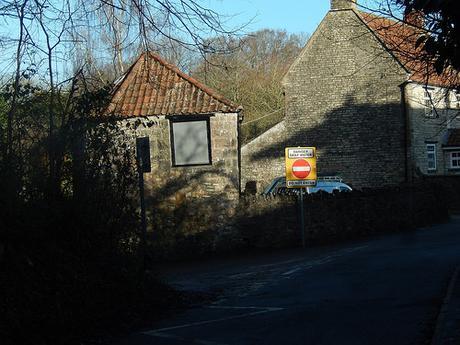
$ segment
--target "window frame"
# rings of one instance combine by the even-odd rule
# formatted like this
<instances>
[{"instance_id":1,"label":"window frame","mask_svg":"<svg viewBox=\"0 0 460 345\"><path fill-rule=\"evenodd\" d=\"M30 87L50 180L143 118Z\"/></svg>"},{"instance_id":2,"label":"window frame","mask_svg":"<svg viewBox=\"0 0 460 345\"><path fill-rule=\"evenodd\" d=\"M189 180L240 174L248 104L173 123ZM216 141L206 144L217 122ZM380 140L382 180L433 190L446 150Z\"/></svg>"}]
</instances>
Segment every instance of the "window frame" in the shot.
<instances>
[{"instance_id":1,"label":"window frame","mask_svg":"<svg viewBox=\"0 0 460 345\"><path fill-rule=\"evenodd\" d=\"M456 170L460 170L460 151L453 151L449 152L449 169ZM459 165L455 166L453 165L453 161L457 161L457 164ZM457 154L457 158L456 156L454 160L453 154Z\"/></svg>"},{"instance_id":2,"label":"window frame","mask_svg":"<svg viewBox=\"0 0 460 345\"><path fill-rule=\"evenodd\" d=\"M168 117L170 130L171 161L172 167L189 167L210 166L213 164L212 155L211 131L210 120L210 116L190 116L185 115L181 116L172 116ZM176 161L175 145L174 134L174 123L181 123L183 122L206 122L207 133L208 155L208 163L186 164L177 164Z\"/></svg>"},{"instance_id":3,"label":"window frame","mask_svg":"<svg viewBox=\"0 0 460 345\"><path fill-rule=\"evenodd\" d=\"M437 152L436 143L426 143L426 150L427 166L427 170L428 172L432 172L437 171ZM434 154L433 155L434 168L430 168L430 160L429 156L430 154ZM432 150L428 149L431 148L432 148Z\"/></svg>"}]
</instances>

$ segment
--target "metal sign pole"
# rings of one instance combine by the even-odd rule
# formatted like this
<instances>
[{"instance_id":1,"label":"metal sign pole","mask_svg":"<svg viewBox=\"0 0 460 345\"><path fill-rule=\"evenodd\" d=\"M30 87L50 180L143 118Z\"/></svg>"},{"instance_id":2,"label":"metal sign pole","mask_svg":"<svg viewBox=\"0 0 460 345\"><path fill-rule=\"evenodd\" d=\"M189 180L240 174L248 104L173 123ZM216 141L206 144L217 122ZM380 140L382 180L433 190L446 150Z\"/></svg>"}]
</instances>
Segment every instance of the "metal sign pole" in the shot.
<instances>
[{"instance_id":1,"label":"metal sign pole","mask_svg":"<svg viewBox=\"0 0 460 345\"><path fill-rule=\"evenodd\" d=\"M306 248L305 230L304 199L303 201L305 187L314 186L316 185L317 177L316 159L317 161L316 152L316 147L286 147L285 152L286 188L299 188L300 190L299 196L300 216L300 223L302 243L302 247ZM310 193L307 188L307 193Z\"/></svg>"},{"instance_id":2,"label":"metal sign pole","mask_svg":"<svg viewBox=\"0 0 460 345\"><path fill-rule=\"evenodd\" d=\"M137 166L139 177L139 192L140 196L141 218L141 247L142 269L142 275L145 271L146 267L147 241L147 234L146 211L145 203L144 182L144 172L151 172L150 151L150 146L149 137L142 137L140 138L136 138L136 156Z\"/></svg>"},{"instance_id":3,"label":"metal sign pole","mask_svg":"<svg viewBox=\"0 0 460 345\"><path fill-rule=\"evenodd\" d=\"M306 247L305 234L305 230L304 211L304 188L300 188L300 221L301 229L302 247L304 248Z\"/></svg>"},{"instance_id":4,"label":"metal sign pole","mask_svg":"<svg viewBox=\"0 0 460 345\"><path fill-rule=\"evenodd\" d=\"M146 233L147 233L146 224L146 211L145 206L144 183L144 178L143 174L144 174L140 166L138 164L139 182L140 203L141 209L141 247L142 254L141 252L142 258L142 271L145 271L146 261L146 242L147 238Z\"/></svg>"}]
</instances>

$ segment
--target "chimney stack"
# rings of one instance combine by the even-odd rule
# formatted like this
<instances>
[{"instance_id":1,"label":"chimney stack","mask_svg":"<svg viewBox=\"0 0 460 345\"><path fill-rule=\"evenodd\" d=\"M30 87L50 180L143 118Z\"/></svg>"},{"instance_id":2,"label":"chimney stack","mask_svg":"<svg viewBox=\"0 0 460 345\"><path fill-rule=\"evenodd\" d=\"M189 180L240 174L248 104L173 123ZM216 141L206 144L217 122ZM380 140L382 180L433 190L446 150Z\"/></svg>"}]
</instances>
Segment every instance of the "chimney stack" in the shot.
<instances>
[{"instance_id":1,"label":"chimney stack","mask_svg":"<svg viewBox=\"0 0 460 345\"><path fill-rule=\"evenodd\" d=\"M331 0L331 10L349 10L356 9L356 0Z\"/></svg>"}]
</instances>

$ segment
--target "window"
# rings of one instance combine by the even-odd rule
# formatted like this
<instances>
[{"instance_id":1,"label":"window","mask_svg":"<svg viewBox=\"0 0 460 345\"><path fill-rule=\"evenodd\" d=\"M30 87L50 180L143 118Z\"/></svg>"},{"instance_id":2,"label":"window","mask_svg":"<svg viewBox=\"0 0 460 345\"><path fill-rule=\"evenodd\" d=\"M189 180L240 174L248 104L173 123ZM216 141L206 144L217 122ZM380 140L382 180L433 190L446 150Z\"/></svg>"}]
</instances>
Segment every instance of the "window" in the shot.
<instances>
[{"instance_id":1,"label":"window","mask_svg":"<svg viewBox=\"0 0 460 345\"><path fill-rule=\"evenodd\" d=\"M433 105L433 95L432 93L433 89L429 88L425 88L424 91L424 102L425 116L428 117L435 117L435 113Z\"/></svg>"},{"instance_id":2,"label":"window","mask_svg":"<svg viewBox=\"0 0 460 345\"><path fill-rule=\"evenodd\" d=\"M428 144L426 145L427 155L427 170L430 171L434 171L437 169L436 158L436 144Z\"/></svg>"},{"instance_id":3,"label":"window","mask_svg":"<svg viewBox=\"0 0 460 345\"><path fill-rule=\"evenodd\" d=\"M450 168L453 169L460 169L460 151L450 152Z\"/></svg>"},{"instance_id":4,"label":"window","mask_svg":"<svg viewBox=\"0 0 460 345\"><path fill-rule=\"evenodd\" d=\"M173 166L183 166L204 165L208 165L212 163L211 157L210 132L209 119L191 120L184 119L176 120L171 120L170 124L171 134L171 140L172 158Z\"/></svg>"}]
</instances>

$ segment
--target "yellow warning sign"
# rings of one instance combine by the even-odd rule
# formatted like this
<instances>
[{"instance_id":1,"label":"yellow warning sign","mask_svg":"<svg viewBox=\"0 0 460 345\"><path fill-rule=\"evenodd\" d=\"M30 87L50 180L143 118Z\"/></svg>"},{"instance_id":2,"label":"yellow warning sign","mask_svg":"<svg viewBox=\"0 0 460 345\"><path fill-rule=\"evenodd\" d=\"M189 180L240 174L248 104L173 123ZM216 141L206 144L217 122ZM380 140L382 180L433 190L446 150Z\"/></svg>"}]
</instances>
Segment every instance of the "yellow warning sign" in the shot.
<instances>
[{"instance_id":1,"label":"yellow warning sign","mask_svg":"<svg viewBox=\"0 0 460 345\"><path fill-rule=\"evenodd\" d=\"M316 186L317 179L316 158L316 147L289 147L285 149L286 186L289 188L299 188Z\"/></svg>"}]
</instances>

